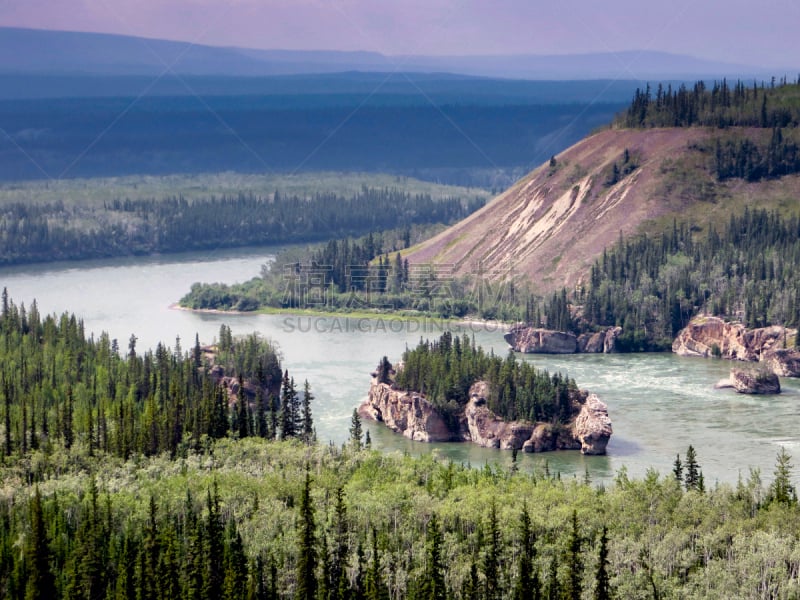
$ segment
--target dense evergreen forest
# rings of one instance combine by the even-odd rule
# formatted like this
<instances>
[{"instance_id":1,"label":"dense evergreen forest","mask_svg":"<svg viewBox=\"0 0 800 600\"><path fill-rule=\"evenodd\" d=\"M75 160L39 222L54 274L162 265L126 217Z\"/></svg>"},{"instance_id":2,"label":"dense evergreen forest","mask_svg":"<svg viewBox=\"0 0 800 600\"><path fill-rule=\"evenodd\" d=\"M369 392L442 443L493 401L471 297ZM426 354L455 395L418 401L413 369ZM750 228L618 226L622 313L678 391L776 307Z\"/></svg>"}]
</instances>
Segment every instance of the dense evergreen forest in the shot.
<instances>
[{"instance_id":1,"label":"dense evergreen forest","mask_svg":"<svg viewBox=\"0 0 800 600\"><path fill-rule=\"evenodd\" d=\"M0 318L0 384L2 445L0 479L0 596L11 599L309 599L441 598L446 599L787 597L800 586L800 520L789 455L781 451L769 486L755 470L735 487L707 485L692 446L664 477L652 471L642 480L630 480L622 470L611 485L592 485L589 471L583 481L564 480L542 463L532 472L522 472L512 455L511 465L474 468L426 457L388 456L365 448L358 414L354 415L350 441L340 448L314 440L311 389L298 393L273 344L256 336L235 337L222 325L211 369L206 347L158 346L155 351L138 352L132 336L126 350L105 335L87 340L79 317L39 315L35 304L25 310L3 294ZM463 378L481 372L503 386L497 401L509 401L508 389L527 384L553 398L575 384L484 353L467 340L447 336L407 352L407 382L458 399ZM274 392L273 403L251 402L243 391L249 381ZM235 400L211 376L218 366L240 382Z\"/></svg>"},{"instance_id":2,"label":"dense evergreen forest","mask_svg":"<svg viewBox=\"0 0 800 600\"><path fill-rule=\"evenodd\" d=\"M28 309L17 307L4 290L0 318L0 389L3 405L3 442L0 454L6 460L27 460L32 450L48 455L78 447L91 456L98 452L125 458L138 454L149 456L165 452L174 457L223 437L313 437L310 404L313 398L306 381L305 394L298 391L295 382L281 366L279 352L273 343L254 334L235 339L225 325L221 327L219 340L212 356L195 340L194 346L184 352L178 339L172 349L160 343L154 351L137 352L135 335L127 342L127 350L103 333L98 339L86 339L82 321L71 314L40 316L35 303ZM41 463L30 463L29 479L41 481L53 473L39 470ZM222 375L237 383L236 389L223 386Z\"/></svg>"},{"instance_id":3,"label":"dense evergreen forest","mask_svg":"<svg viewBox=\"0 0 800 600\"><path fill-rule=\"evenodd\" d=\"M78 449L44 458L36 450L30 455L54 473L46 482L28 483L21 463L6 460L0 504L0 591L4 598L154 598L287 599L394 598L399 599L600 598L789 598L798 589L800 521L788 454L780 453L772 483L765 485L757 471L734 487L702 484L697 455L691 447L672 473L631 480L622 470L608 486L563 479L543 464L532 474L520 471L515 463L477 468L440 461L428 455L416 458L357 449L355 441L342 447L252 438L221 438L204 450L176 458L135 456L127 461L101 453L93 458Z\"/></svg>"},{"instance_id":4,"label":"dense evergreen forest","mask_svg":"<svg viewBox=\"0 0 800 600\"><path fill-rule=\"evenodd\" d=\"M475 381L483 380L489 384L488 408L506 420L521 420L561 423L571 420L574 412L573 397L578 390L575 382L568 377L537 370L528 362L516 360L512 351L503 359L480 348L466 334L461 338L446 331L437 341L421 341L416 348L406 350L402 358L403 366L396 375L395 385L400 389L413 390L424 393L429 401L443 414L451 419L456 418L469 400L469 389Z\"/></svg>"},{"instance_id":5,"label":"dense evergreen forest","mask_svg":"<svg viewBox=\"0 0 800 600\"><path fill-rule=\"evenodd\" d=\"M528 305L528 320L554 329L578 331L607 326L620 325L624 331L618 342L620 349L633 351L668 348L677 332L699 311L742 321L747 327L762 327L774 324L796 327L800 324L800 275L795 267L800 259L800 218L797 214L787 217L775 212L746 209L742 216L731 215L728 223L720 229L711 223L703 233L695 232L688 223L674 223L671 231L655 236L622 238L593 264L587 285L574 292L563 290L546 301L541 310L533 302Z\"/></svg>"},{"instance_id":6,"label":"dense evergreen forest","mask_svg":"<svg viewBox=\"0 0 800 600\"><path fill-rule=\"evenodd\" d=\"M463 218L483 205L483 199L451 197L437 200L426 194L413 194L397 189L377 189L365 187L359 192L347 197L331 193L317 193L310 197L287 196L277 192L269 196L246 194L189 200L182 197L169 197L158 199L117 199L104 202L102 208L58 201L33 203L17 202L0 204L0 264L5 264L91 258L315 241L351 235L361 235L371 231L433 223L451 223Z\"/></svg>"}]
</instances>

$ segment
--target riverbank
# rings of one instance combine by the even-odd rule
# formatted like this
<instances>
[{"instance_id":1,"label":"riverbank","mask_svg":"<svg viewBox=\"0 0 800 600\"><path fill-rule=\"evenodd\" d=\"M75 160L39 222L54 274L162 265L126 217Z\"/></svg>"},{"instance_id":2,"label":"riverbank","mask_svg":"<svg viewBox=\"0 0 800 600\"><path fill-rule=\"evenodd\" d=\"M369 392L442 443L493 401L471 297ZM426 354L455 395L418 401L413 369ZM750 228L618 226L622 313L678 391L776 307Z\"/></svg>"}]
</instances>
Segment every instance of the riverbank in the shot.
<instances>
[{"instance_id":1,"label":"riverbank","mask_svg":"<svg viewBox=\"0 0 800 600\"><path fill-rule=\"evenodd\" d=\"M488 320L438 317L409 311L368 311L364 310L342 311L328 311L320 309L263 307L253 311L245 311L210 309L198 309L182 306L177 302L170 304L169 309L201 314L224 315L263 315L313 318L330 320L343 319L358 321L362 320L411 323L419 325L429 324L431 331L459 330L472 331L478 330L492 332L504 332L509 330L514 324L495 320Z\"/></svg>"}]
</instances>

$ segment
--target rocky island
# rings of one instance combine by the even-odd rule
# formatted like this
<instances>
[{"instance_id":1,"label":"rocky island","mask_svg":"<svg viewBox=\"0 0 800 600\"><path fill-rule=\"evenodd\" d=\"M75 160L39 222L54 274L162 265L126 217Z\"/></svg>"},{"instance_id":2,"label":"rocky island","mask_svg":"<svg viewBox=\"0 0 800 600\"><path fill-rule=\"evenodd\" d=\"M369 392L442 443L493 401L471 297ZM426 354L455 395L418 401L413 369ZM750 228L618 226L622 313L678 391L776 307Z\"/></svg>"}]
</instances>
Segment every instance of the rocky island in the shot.
<instances>
[{"instance_id":1,"label":"rocky island","mask_svg":"<svg viewBox=\"0 0 800 600\"><path fill-rule=\"evenodd\" d=\"M539 354L607 353L612 353L616 351L616 341L622 331L622 327L609 327L596 332L577 335L571 332L558 331L524 325L515 325L503 337L515 352Z\"/></svg>"},{"instance_id":2,"label":"rocky island","mask_svg":"<svg viewBox=\"0 0 800 600\"><path fill-rule=\"evenodd\" d=\"M800 377L800 351L796 347L797 329L791 329L779 326L749 329L740 323L728 322L718 317L706 315L701 315L694 318L687 327L680 331L672 346L672 351L681 356L708 357L716 357L747 362L758 362L767 370L780 377Z\"/></svg>"},{"instance_id":3,"label":"rocky island","mask_svg":"<svg viewBox=\"0 0 800 600\"><path fill-rule=\"evenodd\" d=\"M718 389L725 388L733 388L737 393L748 394L779 394L781 391L780 383L778 375L766 369L752 370L735 368L731 370L729 378L720 381L714 387Z\"/></svg>"},{"instance_id":4,"label":"rocky island","mask_svg":"<svg viewBox=\"0 0 800 600\"><path fill-rule=\"evenodd\" d=\"M460 341L446 333L438 343L423 342L417 349L405 353L403 362L394 369L385 357L373 374L368 396L359 409L361 416L381 423L410 439L423 442L472 442L484 447L539 452L568 449L579 450L585 454L604 454L612 432L607 406L596 395L579 389L567 378L536 371L526 363L486 355L467 340ZM420 377L419 367L436 371L435 363L440 363L447 374L464 373L464 362L474 362L480 366L472 371L481 375L474 379L470 376ZM438 380L440 384L430 387L430 383ZM451 379L461 382L453 387ZM420 385L406 385L412 380ZM519 385L526 381L534 385Z\"/></svg>"}]
</instances>

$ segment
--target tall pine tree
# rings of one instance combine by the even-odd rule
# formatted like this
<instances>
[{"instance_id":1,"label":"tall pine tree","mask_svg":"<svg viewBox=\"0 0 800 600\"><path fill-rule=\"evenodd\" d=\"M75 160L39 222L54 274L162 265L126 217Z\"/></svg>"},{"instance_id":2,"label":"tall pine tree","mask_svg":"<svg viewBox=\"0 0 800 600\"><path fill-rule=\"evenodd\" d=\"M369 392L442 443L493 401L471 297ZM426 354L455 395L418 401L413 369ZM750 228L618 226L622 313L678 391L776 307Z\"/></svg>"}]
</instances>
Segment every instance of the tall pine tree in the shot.
<instances>
[{"instance_id":1,"label":"tall pine tree","mask_svg":"<svg viewBox=\"0 0 800 600\"><path fill-rule=\"evenodd\" d=\"M307 464L305 482L301 499L298 529L299 546L296 567L296 582L295 600L316 600L317 590L317 555L314 510L310 497L311 485L310 467Z\"/></svg>"}]
</instances>

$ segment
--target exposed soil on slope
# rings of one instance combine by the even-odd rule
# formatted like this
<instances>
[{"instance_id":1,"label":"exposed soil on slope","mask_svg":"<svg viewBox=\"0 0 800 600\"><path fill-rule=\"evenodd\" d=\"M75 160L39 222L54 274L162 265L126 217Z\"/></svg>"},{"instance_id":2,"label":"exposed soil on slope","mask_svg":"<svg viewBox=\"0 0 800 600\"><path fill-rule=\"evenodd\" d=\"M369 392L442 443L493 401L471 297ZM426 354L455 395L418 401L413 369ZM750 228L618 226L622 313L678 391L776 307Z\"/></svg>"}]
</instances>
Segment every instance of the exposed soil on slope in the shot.
<instances>
[{"instance_id":1,"label":"exposed soil on slope","mask_svg":"<svg viewBox=\"0 0 800 600\"><path fill-rule=\"evenodd\" d=\"M457 275L482 273L492 279L500 279L511 273L529 278L535 291L541 293L581 284L595 258L620 237L645 230L658 231L674 217L706 223L744 205L798 206L799 177L786 177L779 181L746 184L738 180L720 184L708 172L709 155L699 149L721 134L716 130L693 128L642 130L606 130L587 138L556 157L556 167L544 164L474 214L412 250L408 255L410 263L434 263L454 266ZM619 180L611 185L613 164L623 169L626 149L630 165L638 165L629 173L621 172Z\"/></svg>"}]
</instances>

